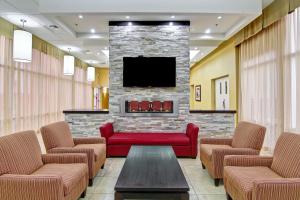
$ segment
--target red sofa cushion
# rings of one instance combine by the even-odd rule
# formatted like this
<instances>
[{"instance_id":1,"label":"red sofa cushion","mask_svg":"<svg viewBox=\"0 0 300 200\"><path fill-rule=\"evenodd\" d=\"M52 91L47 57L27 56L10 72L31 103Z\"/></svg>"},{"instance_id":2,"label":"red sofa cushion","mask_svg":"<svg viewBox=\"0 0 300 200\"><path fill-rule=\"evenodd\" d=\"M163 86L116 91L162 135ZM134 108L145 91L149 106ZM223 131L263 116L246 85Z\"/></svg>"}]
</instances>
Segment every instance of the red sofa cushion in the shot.
<instances>
[{"instance_id":1,"label":"red sofa cushion","mask_svg":"<svg viewBox=\"0 0 300 200\"><path fill-rule=\"evenodd\" d=\"M190 139L185 135L187 134L179 133L116 133L110 137L109 138L107 142L110 145L189 145L190 143Z\"/></svg>"}]
</instances>

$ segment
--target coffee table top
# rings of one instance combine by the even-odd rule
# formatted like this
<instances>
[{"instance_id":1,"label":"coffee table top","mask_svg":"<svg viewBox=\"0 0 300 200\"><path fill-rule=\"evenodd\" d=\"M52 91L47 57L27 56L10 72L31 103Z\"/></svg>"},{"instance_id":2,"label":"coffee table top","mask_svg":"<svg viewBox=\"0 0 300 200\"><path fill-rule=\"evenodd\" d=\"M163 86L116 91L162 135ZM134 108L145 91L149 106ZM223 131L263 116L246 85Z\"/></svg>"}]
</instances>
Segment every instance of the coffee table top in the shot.
<instances>
[{"instance_id":1,"label":"coffee table top","mask_svg":"<svg viewBox=\"0 0 300 200\"><path fill-rule=\"evenodd\" d=\"M187 182L182 171L172 147L168 146L132 146L128 155L125 162L115 186L115 191L122 192L185 192L189 191L189 187Z\"/></svg>"}]
</instances>

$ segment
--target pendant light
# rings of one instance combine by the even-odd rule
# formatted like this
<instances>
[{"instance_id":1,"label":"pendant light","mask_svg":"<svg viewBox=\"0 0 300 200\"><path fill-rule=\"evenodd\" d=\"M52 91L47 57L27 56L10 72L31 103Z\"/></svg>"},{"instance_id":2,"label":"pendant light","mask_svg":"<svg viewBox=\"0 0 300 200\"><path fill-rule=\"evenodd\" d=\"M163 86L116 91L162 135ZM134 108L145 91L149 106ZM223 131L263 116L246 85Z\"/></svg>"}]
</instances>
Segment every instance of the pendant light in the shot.
<instances>
[{"instance_id":1,"label":"pendant light","mask_svg":"<svg viewBox=\"0 0 300 200\"><path fill-rule=\"evenodd\" d=\"M89 82L95 81L95 68L93 67L88 67L87 70L87 81L91 81Z\"/></svg>"},{"instance_id":2,"label":"pendant light","mask_svg":"<svg viewBox=\"0 0 300 200\"><path fill-rule=\"evenodd\" d=\"M24 23L28 22L24 19L19 20L23 23L23 30L14 30L13 41L13 60L17 62L24 62L26 63L31 62L32 58L32 34L26 31L24 31Z\"/></svg>"},{"instance_id":3,"label":"pendant light","mask_svg":"<svg viewBox=\"0 0 300 200\"><path fill-rule=\"evenodd\" d=\"M70 76L74 75L74 66L75 60L73 56L69 55L64 55L64 75L66 75ZM68 48L70 54L70 52L71 48Z\"/></svg>"}]
</instances>

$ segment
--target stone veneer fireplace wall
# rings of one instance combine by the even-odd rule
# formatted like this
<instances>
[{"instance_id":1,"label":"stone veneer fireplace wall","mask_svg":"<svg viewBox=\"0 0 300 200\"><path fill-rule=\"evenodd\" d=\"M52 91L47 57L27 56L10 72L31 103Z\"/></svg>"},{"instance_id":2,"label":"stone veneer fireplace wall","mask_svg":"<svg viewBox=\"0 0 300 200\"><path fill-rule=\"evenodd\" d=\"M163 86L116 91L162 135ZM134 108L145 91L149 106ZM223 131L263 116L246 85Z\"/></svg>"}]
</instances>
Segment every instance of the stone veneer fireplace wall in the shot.
<instances>
[{"instance_id":1,"label":"stone veneer fireplace wall","mask_svg":"<svg viewBox=\"0 0 300 200\"><path fill-rule=\"evenodd\" d=\"M176 132L185 130L187 123L192 122L200 127L200 136L225 136L232 135L235 124L235 112L211 111L190 112L189 107L189 96L190 92L189 81L190 77L189 56L189 25L179 25L175 22L173 26L163 25L144 25L120 26L115 24L110 24L109 31L110 52L109 59L110 70L109 85L110 94L109 105L109 111L83 111L77 110L65 111L65 120L71 125L72 133L76 136L99 136L99 127L105 123L110 122L114 122L114 129L117 131L165 131ZM141 55L147 57L166 56L176 57L176 87L172 88L143 88L123 87L123 57L136 57ZM175 112L170 114L145 114L137 116L123 113L121 104L124 108L125 100L130 101L134 100L141 101L145 100L150 101L160 100L164 101L173 100Z\"/></svg>"},{"instance_id":2,"label":"stone veneer fireplace wall","mask_svg":"<svg viewBox=\"0 0 300 200\"><path fill-rule=\"evenodd\" d=\"M109 26L110 47L109 48L110 82L109 86L110 90L109 111L117 130L140 131L174 131L184 130L188 121L189 111L189 75L190 71L189 64L189 25L185 24L169 26L170 25L134 25L134 22L132 26L117 25L117 24ZM145 88L123 87L123 57L138 57L136 56L155 57L176 57L176 87L172 88ZM177 106L178 114L173 116L172 115L164 116L137 116L123 115L121 109L121 104L126 100L133 100L132 97L135 97L139 99L152 100L164 99L167 100L175 100L178 102Z\"/></svg>"}]
</instances>

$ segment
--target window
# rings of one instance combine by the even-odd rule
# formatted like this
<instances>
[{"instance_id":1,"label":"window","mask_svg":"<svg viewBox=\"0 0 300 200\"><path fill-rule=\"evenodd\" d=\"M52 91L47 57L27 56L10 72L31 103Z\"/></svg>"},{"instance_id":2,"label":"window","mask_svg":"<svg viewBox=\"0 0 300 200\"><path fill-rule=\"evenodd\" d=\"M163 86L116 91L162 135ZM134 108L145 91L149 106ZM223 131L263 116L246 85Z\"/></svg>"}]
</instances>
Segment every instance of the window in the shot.
<instances>
[{"instance_id":1,"label":"window","mask_svg":"<svg viewBox=\"0 0 300 200\"><path fill-rule=\"evenodd\" d=\"M266 127L266 134L264 143L264 147L273 149L278 136L282 133L282 124L280 120L282 119L282 84L280 76L282 76L282 48L279 47L285 39L281 37L285 31L285 25L284 21L279 21L265 29L263 31L242 43L240 47L240 82L241 88L240 93L241 111L240 115L241 120L251 121L262 125Z\"/></svg>"},{"instance_id":2,"label":"window","mask_svg":"<svg viewBox=\"0 0 300 200\"><path fill-rule=\"evenodd\" d=\"M268 27L258 34L242 43L240 47L240 68L241 77L240 106L241 112L240 116L242 120L249 120L264 125L267 129L264 146L273 149L278 137L283 131L300 132L300 10L298 9L283 19L276 22Z\"/></svg>"},{"instance_id":3,"label":"window","mask_svg":"<svg viewBox=\"0 0 300 200\"><path fill-rule=\"evenodd\" d=\"M18 63L12 61L12 40L0 35L0 135L8 134L18 131L32 129L37 130L44 125L56 121L63 120L64 116L62 112L65 109L76 108L81 109L88 108L92 108L92 96L91 98L92 89L91 84L86 81L86 70L76 67L75 76L63 76L63 63L61 59L46 54L33 48L33 58L31 63Z\"/></svg>"},{"instance_id":4,"label":"window","mask_svg":"<svg viewBox=\"0 0 300 200\"><path fill-rule=\"evenodd\" d=\"M300 132L300 87L299 89L300 81L300 24L299 26L300 18L300 10L296 9L293 13L289 14L286 18L286 40L284 56L284 83L285 95L284 99L285 121L285 130L287 131Z\"/></svg>"}]
</instances>

